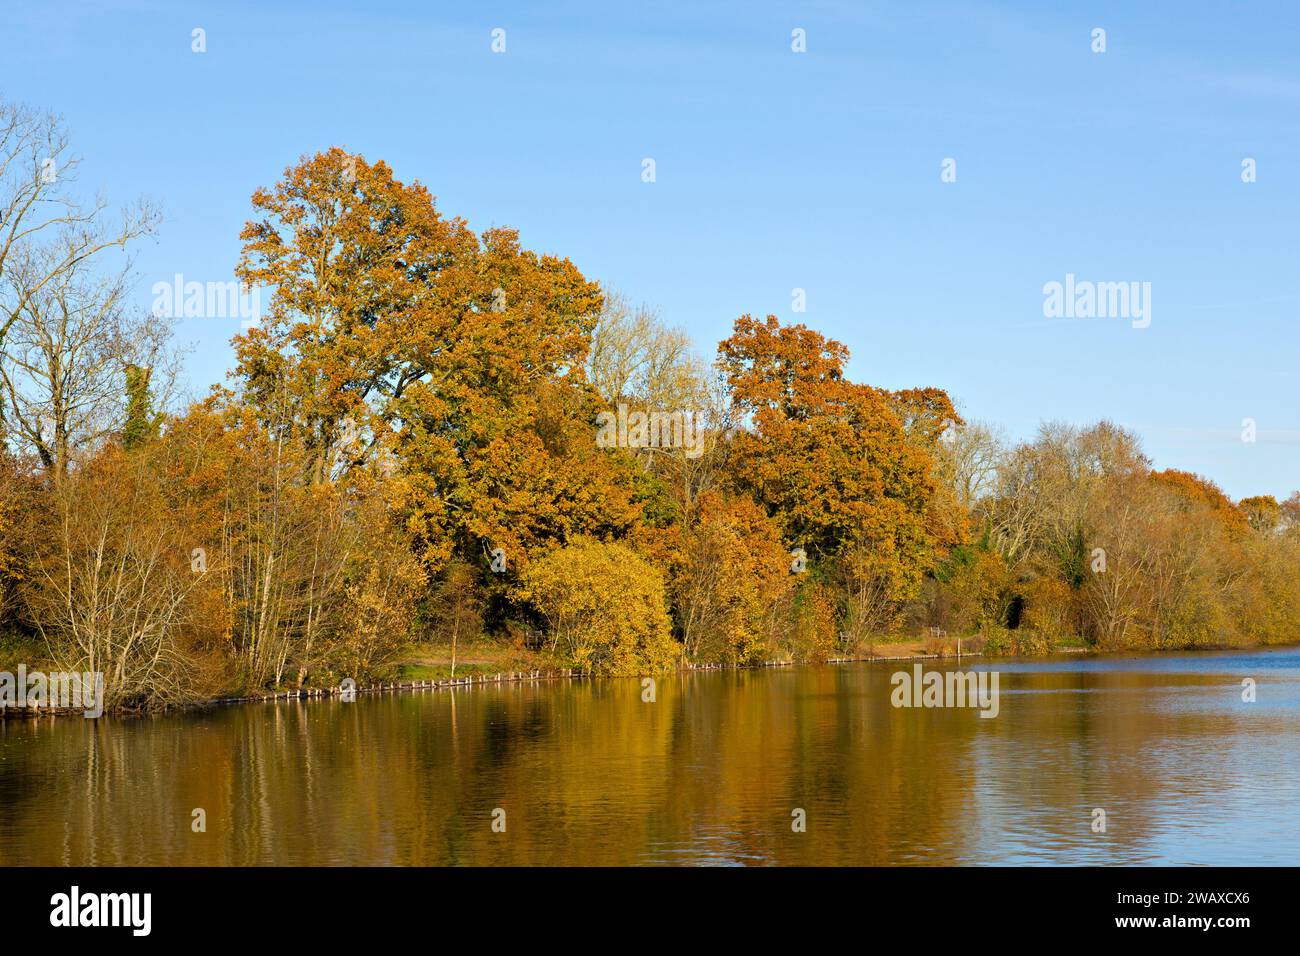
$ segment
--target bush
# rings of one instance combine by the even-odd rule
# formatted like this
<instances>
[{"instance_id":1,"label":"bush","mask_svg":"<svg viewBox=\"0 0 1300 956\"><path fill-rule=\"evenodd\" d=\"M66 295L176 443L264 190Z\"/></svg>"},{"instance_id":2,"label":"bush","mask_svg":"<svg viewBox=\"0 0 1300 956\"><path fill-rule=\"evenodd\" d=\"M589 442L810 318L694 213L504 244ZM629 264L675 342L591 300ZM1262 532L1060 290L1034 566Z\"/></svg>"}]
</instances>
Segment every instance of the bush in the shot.
<instances>
[{"instance_id":1,"label":"bush","mask_svg":"<svg viewBox=\"0 0 1300 956\"><path fill-rule=\"evenodd\" d=\"M660 672L673 666L679 655L679 647L672 638L662 573L624 545L582 539L533 561L524 573L524 596L547 621L552 648L564 654L571 664L590 674L602 676L631 676Z\"/></svg>"},{"instance_id":2,"label":"bush","mask_svg":"<svg viewBox=\"0 0 1300 956\"><path fill-rule=\"evenodd\" d=\"M204 578L190 570L190 543L167 508L158 479L145 460L113 448L68 476L49 493L48 510L33 527L30 567L20 587L24 607L37 633L44 639L54 664L61 670L103 672L106 708L158 708L191 701L207 693L191 660L194 638L203 626L193 613L193 594L203 586Z\"/></svg>"}]
</instances>

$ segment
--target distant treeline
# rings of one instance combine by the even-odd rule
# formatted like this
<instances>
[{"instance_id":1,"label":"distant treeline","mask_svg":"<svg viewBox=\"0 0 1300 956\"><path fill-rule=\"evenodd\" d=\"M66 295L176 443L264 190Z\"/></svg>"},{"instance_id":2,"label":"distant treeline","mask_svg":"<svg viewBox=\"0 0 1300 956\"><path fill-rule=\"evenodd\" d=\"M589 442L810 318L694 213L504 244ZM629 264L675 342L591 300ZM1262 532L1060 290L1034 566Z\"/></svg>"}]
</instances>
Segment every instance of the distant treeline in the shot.
<instances>
[{"instance_id":1,"label":"distant treeline","mask_svg":"<svg viewBox=\"0 0 1300 956\"><path fill-rule=\"evenodd\" d=\"M1034 653L1064 641L1104 648L1166 648L1293 641L1300 612L1300 496L1231 501L1211 482L1183 472L1154 472L1134 436L1113 425L1045 425L1034 442L1008 446L988 426L964 422L942 389L886 390L846 379L847 348L807 327L741 315L711 363L697 357L687 336L586 279L569 260L522 249L513 229L473 232L462 219L441 216L425 186L396 181L388 167L335 148L304 159L253 197L236 276L267 294L261 322L234 337L237 361L228 385L183 408L170 396L176 361L164 317L135 315L125 301L130 273L108 269L107 256L156 228L147 206L119 216L76 205L41 161L65 149L56 120L0 104L4 169L0 176L0 633L67 670L104 672L109 707L154 709L252 688L318 686L383 674L406 645L487 632L600 675L663 671L684 659L735 664L859 654L888 634L978 635L989 649Z\"/></svg>"}]
</instances>

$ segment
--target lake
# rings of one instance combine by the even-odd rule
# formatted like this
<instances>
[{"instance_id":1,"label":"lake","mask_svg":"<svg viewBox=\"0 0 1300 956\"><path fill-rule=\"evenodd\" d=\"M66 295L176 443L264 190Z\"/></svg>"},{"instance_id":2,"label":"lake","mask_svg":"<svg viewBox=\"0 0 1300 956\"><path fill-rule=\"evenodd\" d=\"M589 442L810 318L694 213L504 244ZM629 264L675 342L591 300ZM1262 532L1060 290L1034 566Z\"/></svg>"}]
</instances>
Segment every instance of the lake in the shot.
<instances>
[{"instance_id":1,"label":"lake","mask_svg":"<svg viewBox=\"0 0 1300 956\"><path fill-rule=\"evenodd\" d=\"M649 703L638 680L542 682L360 696L352 703L335 700L233 705L155 719L0 720L0 865L186 865L1063 864L1300 864L1300 649L1149 656L1061 657L1031 661L964 659L960 669L998 672L999 707L991 720L972 708L894 708L891 678L911 661L686 673L660 678ZM1244 678L1255 680L1255 702L1242 701ZM926 660L926 671L957 666ZM200 808L206 832L193 830Z\"/></svg>"}]
</instances>

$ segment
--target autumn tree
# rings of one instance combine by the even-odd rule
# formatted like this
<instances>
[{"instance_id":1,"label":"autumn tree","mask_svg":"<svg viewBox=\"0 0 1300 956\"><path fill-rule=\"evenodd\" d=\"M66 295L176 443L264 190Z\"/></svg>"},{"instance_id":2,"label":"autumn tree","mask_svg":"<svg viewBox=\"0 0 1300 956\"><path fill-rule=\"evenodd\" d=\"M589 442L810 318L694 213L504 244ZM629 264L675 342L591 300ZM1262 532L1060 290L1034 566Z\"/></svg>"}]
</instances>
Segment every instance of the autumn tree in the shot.
<instances>
[{"instance_id":1,"label":"autumn tree","mask_svg":"<svg viewBox=\"0 0 1300 956\"><path fill-rule=\"evenodd\" d=\"M1201 505L1209 509L1227 532L1235 536L1243 534L1250 525L1247 514L1233 503L1215 483L1201 476L1174 469L1167 469L1152 474L1152 480L1171 489L1185 502L1185 507Z\"/></svg>"},{"instance_id":2,"label":"autumn tree","mask_svg":"<svg viewBox=\"0 0 1300 956\"><path fill-rule=\"evenodd\" d=\"M1279 504L1279 530L1285 534L1294 535L1300 535L1300 492L1294 492Z\"/></svg>"},{"instance_id":3,"label":"autumn tree","mask_svg":"<svg viewBox=\"0 0 1300 956\"><path fill-rule=\"evenodd\" d=\"M943 392L931 389L894 393L848 381L843 374L849 353L843 345L801 325L783 327L773 315L761 322L747 315L737 320L733 335L719 346L719 358L739 416L751 424L731 441L730 469L737 487L751 494L779 524L787 546L803 548L813 561L834 561L849 616L869 628L886 619L884 609L910 594L935 558L936 541L930 513L935 501L934 446L949 425L959 420Z\"/></svg>"},{"instance_id":4,"label":"autumn tree","mask_svg":"<svg viewBox=\"0 0 1300 956\"><path fill-rule=\"evenodd\" d=\"M431 632L450 645L450 673L454 679L460 642L476 635L482 626L482 606L478 577L472 564L459 558L453 558L444 568L426 609Z\"/></svg>"},{"instance_id":5,"label":"autumn tree","mask_svg":"<svg viewBox=\"0 0 1300 956\"><path fill-rule=\"evenodd\" d=\"M49 492L49 508L32 525L30 559L20 588L26 614L58 669L73 672L98 672L104 674L104 701L108 708L156 709L198 700L212 692L192 651L205 623L195 615L191 595L203 580L191 570L187 536L168 511L158 473L144 457L127 457L119 448L109 448Z\"/></svg>"},{"instance_id":6,"label":"autumn tree","mask_svg":"<svg viewBox=\"0 0 1300 956\"><path fill-rule=\"evenodd\" d=\"M292 408L291 428L305 437L307 474L318 483L364 465L407 474L409 522L422 558L434 572L455 552L467 557L517 531L512 560L526 559L533 539L555 540L626 524L627 495L594 447L591 428L597 397L585 380L584 362L602 299L599 289L566 260L525 251L513 230L493 229L476 236L462 220L443 218L423 185L400 183L386 166L335 148L302 160L273 188L255 193L256 218L246 225L239 277L273 290L266 329L252 330L236 342L245 399L255 408Z\"/></svg>"},{"instance_id":7,"label":"autumn tree","mask_svg":"<svg viewBox=\"0 0 1300 956\"><path fill-rule=\"evenodd\" d=\"M38 493L34 483L22 471L20 463L7 448L0 432L0 635L4 635L12 625L16 602L17 586L22 576L23 556L27 549L24 536Z\"/></svg>"},{"instance_id":8,"label":"autumn tree","mask_svg":"<svg viewBox=\"0 0 1300 956\"><path fill-rule=\"evenodd\" d=\"M761 508L748 499L711 492L701 497L696 521L689 530L671 568L671 594L685 655L690 659L746 664L760 660L769 652L769 611L793 586L789 555L781 543L778 527Z\"/></svg>"}]
</instances>

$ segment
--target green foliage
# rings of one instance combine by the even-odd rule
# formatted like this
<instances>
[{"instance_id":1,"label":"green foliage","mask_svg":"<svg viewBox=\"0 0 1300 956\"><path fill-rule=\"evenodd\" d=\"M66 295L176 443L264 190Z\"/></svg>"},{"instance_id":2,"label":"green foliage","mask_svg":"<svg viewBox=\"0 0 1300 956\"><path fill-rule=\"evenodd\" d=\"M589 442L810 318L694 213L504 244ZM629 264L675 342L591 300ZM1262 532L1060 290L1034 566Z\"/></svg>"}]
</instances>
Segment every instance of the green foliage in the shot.
<instances>
[{"instance_id":1,"label":"green foliage","mask_svg":"<svg viewBox=\"0 0 1300 956\"><path fill-rule=\"evenodd\" d=\"M159 421L154 412L150 388L151 370L137 365L128 365L125 370L126 402L126 420L122 433L122 445L128 450L133 450L156 438L158 434Z\"/></svg>"}]
</instances>

